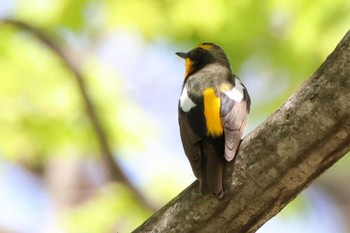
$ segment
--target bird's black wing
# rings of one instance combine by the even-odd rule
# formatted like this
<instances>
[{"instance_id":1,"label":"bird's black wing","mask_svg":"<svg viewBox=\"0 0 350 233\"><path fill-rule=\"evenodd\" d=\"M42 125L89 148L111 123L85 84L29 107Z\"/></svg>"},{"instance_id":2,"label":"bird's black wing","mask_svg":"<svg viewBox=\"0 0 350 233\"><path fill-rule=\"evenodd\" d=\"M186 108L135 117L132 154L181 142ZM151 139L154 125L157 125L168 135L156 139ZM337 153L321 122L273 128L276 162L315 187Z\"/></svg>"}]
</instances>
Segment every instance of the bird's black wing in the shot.
<instances>
[{"instance_id":1,"label":"bird's black wing","mask_svg":"<svg viewBox=\"0 0 350 233\"><path fill-rule=\"evenodd\" d=\"M248 114L250 109L250 98L244 86L244 96L241 102L237 102L230 98L224 93L220 93L221 103L221 107L220 111L221 119L224 129L225 141L225 157L227 161L231 161L234 157L238 148L244 130L246 125L247 119Z\"/></svg>"},{"instance_id":2,"label":"bird's black wing","mask_svg":"<svg viewBox=\"0 0 350 233\"><path fill-rule=\"evenodd\" d=\"M180 132L181 138L185 153L189 160L193 171L195 175L198 179L201 179L202 173L201 169L202 164L201 159L201 141L205 135L206 129L205 118L203 114L204 110L203 101L198 101L195 106L190 111L186 112L182 111L181 107L179 105L179 120Z\"/></svg>"}]
</instances>

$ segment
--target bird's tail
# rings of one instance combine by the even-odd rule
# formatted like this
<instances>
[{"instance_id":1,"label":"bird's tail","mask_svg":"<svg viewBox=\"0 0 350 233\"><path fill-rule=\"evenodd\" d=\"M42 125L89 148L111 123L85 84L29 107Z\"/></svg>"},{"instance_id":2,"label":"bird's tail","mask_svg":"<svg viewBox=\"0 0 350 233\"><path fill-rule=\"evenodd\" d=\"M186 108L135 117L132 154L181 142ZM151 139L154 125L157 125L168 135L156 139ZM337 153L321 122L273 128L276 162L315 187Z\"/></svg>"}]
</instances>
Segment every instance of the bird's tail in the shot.
<instances>
[{"instance_id":1,"label":"bird's tail","mask_svg":"<svg viewBox=\"0 0 350 233\"><path fill-rule=\"evenodd\" d=\"M224 146L223 143L225 142L220 139L222 138L216 139L211 138L203 141L202 148L202 166L201 164L202 172L202 176L200 182L200 192L204 195L214 194L220 198L223 194L223 183L224 161Z\"/></svg>"}]
</instances>

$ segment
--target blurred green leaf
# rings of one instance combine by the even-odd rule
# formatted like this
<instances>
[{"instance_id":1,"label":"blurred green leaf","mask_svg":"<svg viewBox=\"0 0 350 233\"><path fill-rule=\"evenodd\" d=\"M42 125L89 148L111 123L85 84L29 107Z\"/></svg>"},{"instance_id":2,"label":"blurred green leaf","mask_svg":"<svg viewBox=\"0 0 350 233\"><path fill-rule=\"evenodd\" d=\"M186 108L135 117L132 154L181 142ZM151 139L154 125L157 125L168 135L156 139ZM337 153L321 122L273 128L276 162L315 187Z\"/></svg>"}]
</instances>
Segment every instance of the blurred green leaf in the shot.
<instances>
[{"instance_id":1,"label":"blurred green leaf","mask_svg":"<svg viewBox=\"0 0 350 233\"><path fill-rule=\"evenodd\" d=\"M93 136L86 118L82 110L83 106L72 78L53 54L27 34L19 32L12 32L5 29L0 29L2 36L0 40L0 45L6 43L7 47L0 48L3 52L0 56L0 77L2 85L0 85L0 106L3 110L3 114L0 115L0 122L1 126L0 137L0 143L3 154L16 160L16 158L22 160L24 156L34 161L35 156L39 154L48 154L69 148L74 148L81 147L87 150L94 150Z\"/></svg>"},{"instance_id":2,"label":"blurred green leaf","mask_svg":"<svg viewBox=\"0 0 350 233\"><path fill-rule=\"evenodd\" d=\"M131 198L129 193L120 185L111 185L104 188L86 203L79 207L70 210L62 216L68 232L75 233L83 232L88 233L115 232L130 232L144 221L151 213L148 212L139 207L135 201Z\"/></svg>"}]
</instances>

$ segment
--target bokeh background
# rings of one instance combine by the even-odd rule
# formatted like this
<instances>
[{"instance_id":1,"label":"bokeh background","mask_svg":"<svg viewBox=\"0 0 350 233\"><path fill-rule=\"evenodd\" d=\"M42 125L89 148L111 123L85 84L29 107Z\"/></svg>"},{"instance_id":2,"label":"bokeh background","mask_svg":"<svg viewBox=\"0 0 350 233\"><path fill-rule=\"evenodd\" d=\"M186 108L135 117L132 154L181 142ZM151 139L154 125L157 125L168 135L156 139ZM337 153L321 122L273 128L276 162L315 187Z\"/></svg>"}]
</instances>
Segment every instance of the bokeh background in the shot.
<instances>
[{"instance_id":1,"label":"bokeh background","mask_svg":"<svg viewBox=\"0 0 350 233\"><path fill-rule=\"evenodd\" d=\"M0 24L0 233L71 233L130 232L195 180L183 151L178 131L177 104L184 76L184 61L174 55L175 51L187 51L201 42L214 42L224 48L230 58L233 70L246 84L252 99L252 109L246 134L250 132L280 106L318 67L350 28L350 0L295 1L283 0L254 1L204 0L0 0L0 19L11 18L33 25L49 36L65 53L80 71L105 135L105 141L126 178L121 181L107 174L111 166L105 166L98 138L91 122L74 75L48 46L27 31L7 23ZM277 216L263 226L258 233L291 232L343 233L350 232L350 159L345 156L291 203Z\"/></svg>"}]
</instances>

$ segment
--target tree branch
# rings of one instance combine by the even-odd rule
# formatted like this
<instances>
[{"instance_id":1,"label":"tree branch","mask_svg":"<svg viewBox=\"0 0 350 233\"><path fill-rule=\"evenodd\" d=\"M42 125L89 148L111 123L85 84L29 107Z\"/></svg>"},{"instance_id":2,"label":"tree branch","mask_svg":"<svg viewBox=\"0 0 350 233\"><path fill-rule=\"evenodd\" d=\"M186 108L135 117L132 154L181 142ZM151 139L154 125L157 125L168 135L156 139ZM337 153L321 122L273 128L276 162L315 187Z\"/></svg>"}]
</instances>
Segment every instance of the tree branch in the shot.
<instances>
[{"instance_id":1,"label":"tree branch","mask_svg":"<svg viewBox=\"0 0 350 233\"><path fill-rule=\"evenodd\" d=\"M225 196L219 200L212 196L204 197L198 194L198 182L194 183L134 231L135 232L204 232L255 232L258 228L275 215L292 200L316 178L350 150L350 30L334 51L308 81L273 114L243 140L235 162L229 162L226 169Z\"/></svg>"},{"instance_id":2,"label":"tree branch","mask_svg":"<svg viewBox=\"0 0 350 233\"><path fill-rule=\"evenodd\" d=\"M75 64L69 55L63 49L41 30L25 22L12 19L0 19L0 23L7 24L19 29L30 33L39 41L44 44L61 59L64 65L73 75L78 87L82 100L85 104L86 112L96 136L101 152L103 161L107 171L109 179L112 181L122 182L131 192L138 201L146 208L152 211L159 209L149 202L128 179L117 162L114 159L112 151L109 144L109 140L97 113L96 108L89 94L89 91L85 81L85 78L81 72L79 67Z\"/></svg>"}]
</instances>

